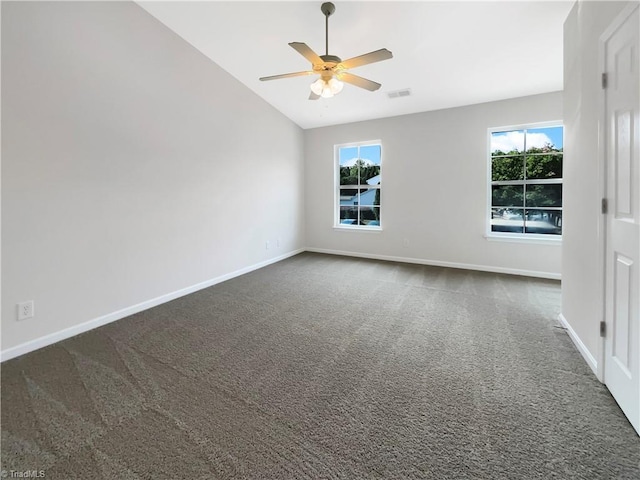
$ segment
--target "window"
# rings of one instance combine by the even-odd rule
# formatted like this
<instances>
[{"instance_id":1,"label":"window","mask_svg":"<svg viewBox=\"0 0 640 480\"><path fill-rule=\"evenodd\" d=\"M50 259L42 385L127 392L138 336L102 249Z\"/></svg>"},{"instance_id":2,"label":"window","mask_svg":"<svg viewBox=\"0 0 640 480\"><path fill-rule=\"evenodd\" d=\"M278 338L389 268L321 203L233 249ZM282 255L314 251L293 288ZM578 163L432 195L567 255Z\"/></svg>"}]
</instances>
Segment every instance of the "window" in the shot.
<instances>
[{"instance_id":1,"label":"window","mask_svg":"<svg viewBox=\"0 0 640 480\"><path fill-rule=\"evenodd\" d=\"M335 147L337 177L336 226L353 228L374 229L380 229L381 224L380 209L381 185L381 145L379 141L372 141L345 145L339 145Z\"/></svg>"},{"instance_id":2,"label":"window","mask_svg":"<svg viewBox=\"0 0 640 480\"><path fill-rule=\"evenodd\" d=\"M508 129L490 129L490 179L491 195L489 209L489 234L493 236L503 236L512 237L517 235L531 237L554 236L558 239L562 232L562 178L563 156L563 127L555 123Z\"/></svg>"}]
</instances>

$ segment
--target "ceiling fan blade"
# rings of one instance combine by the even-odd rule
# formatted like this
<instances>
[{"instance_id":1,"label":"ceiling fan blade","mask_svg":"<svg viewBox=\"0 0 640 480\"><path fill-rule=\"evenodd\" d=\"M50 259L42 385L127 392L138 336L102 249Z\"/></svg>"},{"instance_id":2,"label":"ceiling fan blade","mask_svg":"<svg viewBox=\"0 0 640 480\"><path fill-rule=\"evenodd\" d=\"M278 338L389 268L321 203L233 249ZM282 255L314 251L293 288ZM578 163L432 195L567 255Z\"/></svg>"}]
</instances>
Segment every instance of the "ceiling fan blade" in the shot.
<instances>
[{"instance_id":1,"label":"ceiling fan blade","mask_svg":"<svg viewBox=\"0 0 640 480\"><path fill-rule=\"evenodd\" d=\"M325 62L309 47L305 43L299 42L292 42L288 44L308 60L313 65L321 65Z\"/></svg>"},{"instance_id":2,"label":"ceiling fan blade","mask_svg":"<svg viewBox=\"0 0 640 480\"><path fill-rule=\"evenodd\" d=\"M372 91L378 90L381 86L381 84L347 72L343 72L337 75L340 80L353 85L367 90Z\"/></svg>"},{"instance_id":3,"label":"ceiling fan blade","mask_svg":"<svg viewBox=\"0 0 640 480\"><path fill-rule=\"evenodd\" d=\"M309 96L308 99L311 100L318 100L320 97L321 96L317 94L312 91L311 91Z\"/></svg>"},{"instance_id":4,"label":"ceiling fan blade","mask_svg":"<svg viewBox=\"0 0 640 480\"><path fill-rule=\"evenodd\" d=\"M345 69L349 69L372 63L373 63L393 58L392 52L384 48L379 50L375 51L359 56L348 59L344 61L339 64Z\"/></svg>"},{"instance_id":5,"label":"ceiling fan blade","mask_svg":"<svg viewBox=\"0 0 640 480\"><path fill-rule=\"evenodd\" d=\"M316 72L310 71L301 71L303 72L298 72L283 74L264 77L259 78L260 81L266 81L280 79L284 78L288 78L300 76L305 76L312 75Z\"/></svg>"}]
</instances>

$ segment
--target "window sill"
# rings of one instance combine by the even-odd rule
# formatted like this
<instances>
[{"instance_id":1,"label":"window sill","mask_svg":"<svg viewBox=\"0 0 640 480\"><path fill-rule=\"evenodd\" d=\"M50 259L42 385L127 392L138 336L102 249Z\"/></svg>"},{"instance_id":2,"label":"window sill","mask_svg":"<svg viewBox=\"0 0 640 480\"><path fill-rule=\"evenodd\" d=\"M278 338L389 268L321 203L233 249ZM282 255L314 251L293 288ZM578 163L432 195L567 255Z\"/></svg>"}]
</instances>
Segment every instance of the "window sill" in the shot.
<instances>
[{"instance_id":1,"label":"window sill","mask_svg":"<svg viewBox=\"0 0 640 480\"><path fill-rule=\"evenodd\" d=\"M542 235L528 234L521 235L517 234L507 234L501 235L493 233L489 234L485 234L484 238L489 241L505 242L510 243L520 243L544 245L559 246L562 244L562 236L558 235L558 236L549 237L548 235L540 236Z\"/></svg>"},{"instance_id":2,"label":"window sill","mask_svg":"<svg viewBox=\"0 0 640 480\"><path fill-rule=\"evenodd\" d=\"M360 226L349 226L343 225L335 226L334 224L333 229L339 231L363 232L370 233L377 233L382 232L382 228L378 226L374 227Z\"/></svg>"}]
</instances>

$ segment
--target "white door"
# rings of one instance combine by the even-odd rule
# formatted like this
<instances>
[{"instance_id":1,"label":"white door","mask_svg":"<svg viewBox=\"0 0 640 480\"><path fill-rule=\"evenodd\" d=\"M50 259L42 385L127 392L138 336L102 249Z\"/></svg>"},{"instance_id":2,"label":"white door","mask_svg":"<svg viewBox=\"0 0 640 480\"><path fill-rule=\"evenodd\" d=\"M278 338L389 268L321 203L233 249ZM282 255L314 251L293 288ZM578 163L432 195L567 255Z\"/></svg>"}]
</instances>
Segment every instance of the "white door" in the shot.
<instances>
[{"instance_id":1,"label":"white door","mask_svg":"<svg viewBox=\"0 0 640 480\"><path fill-rule=\"evenodd\" d=\"M605 289L606 321L604 379L608 388L635 429L640 433L640 314L639 307L640 285L640 198L639 194L640 174L640 122L639 31L640 21L638 4L626 11L607 31L604 38L604 60L606 72L605 107L606 123L605 127L607 178L606 186L608 206L608 212L606 216Z\"/></svg>"}]
</instances>

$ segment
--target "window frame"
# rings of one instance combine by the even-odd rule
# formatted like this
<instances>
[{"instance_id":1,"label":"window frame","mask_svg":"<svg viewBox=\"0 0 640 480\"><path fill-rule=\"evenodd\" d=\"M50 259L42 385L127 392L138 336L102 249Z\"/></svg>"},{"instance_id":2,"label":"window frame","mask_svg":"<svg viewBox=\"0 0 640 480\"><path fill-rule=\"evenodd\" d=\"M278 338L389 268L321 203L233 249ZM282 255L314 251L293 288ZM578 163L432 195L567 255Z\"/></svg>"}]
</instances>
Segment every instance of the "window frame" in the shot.
<instances>
[{"instance_id":1,"label":"window frame","mask_svg":"<svg viewBox=\"0 0 640 480\"><path fill-rule=\"evenodd\" d=\"M510 185L519 184L524 185L526 190L526 185L553 185L558 184L563 185L564 175L564 153L565 127L562 120L549 121L487 128L487 173L486 177L487 195L485 210L486 225L484 237L488 240L522 243L557 244L562 242L562 232L560 235L518 232L496 232L491 230L491 214L493 206L493 185ZM492 134L500 132L507 132L521 130L532 130L550 127L562 127L563 138L562 143L562 160L563 174L561 179L542 179L503 181L492 181ZM557 209L564 214L564 188L563 190L561 207L551 208ZM523 154L526 158L526 134ZM526 205L523 209L523 213L527 210Z\"/></svg>"},{"instance_id":2,"label":"window frame","mask_svg":"<svg viewBox=\"0 0 640 480\"><path fill-rule=\"evenodd\" d=\"M368 232L378 232L382 231L382 220L379 221L380 224L376 226L362 225L353 225L340 223L340 192L341 188L340 181L340 158L339 153L341 148L350 147L380 146L380 183L373 188L380 191L379 218L383 219L382 195L381 193L382 189L381 182L382 178L384 150L382 142L379 138L375 140L371 140L354 142L350 142L334 145L334 217L333 228L337 230Z\"/></svg>"}]
</instances>

